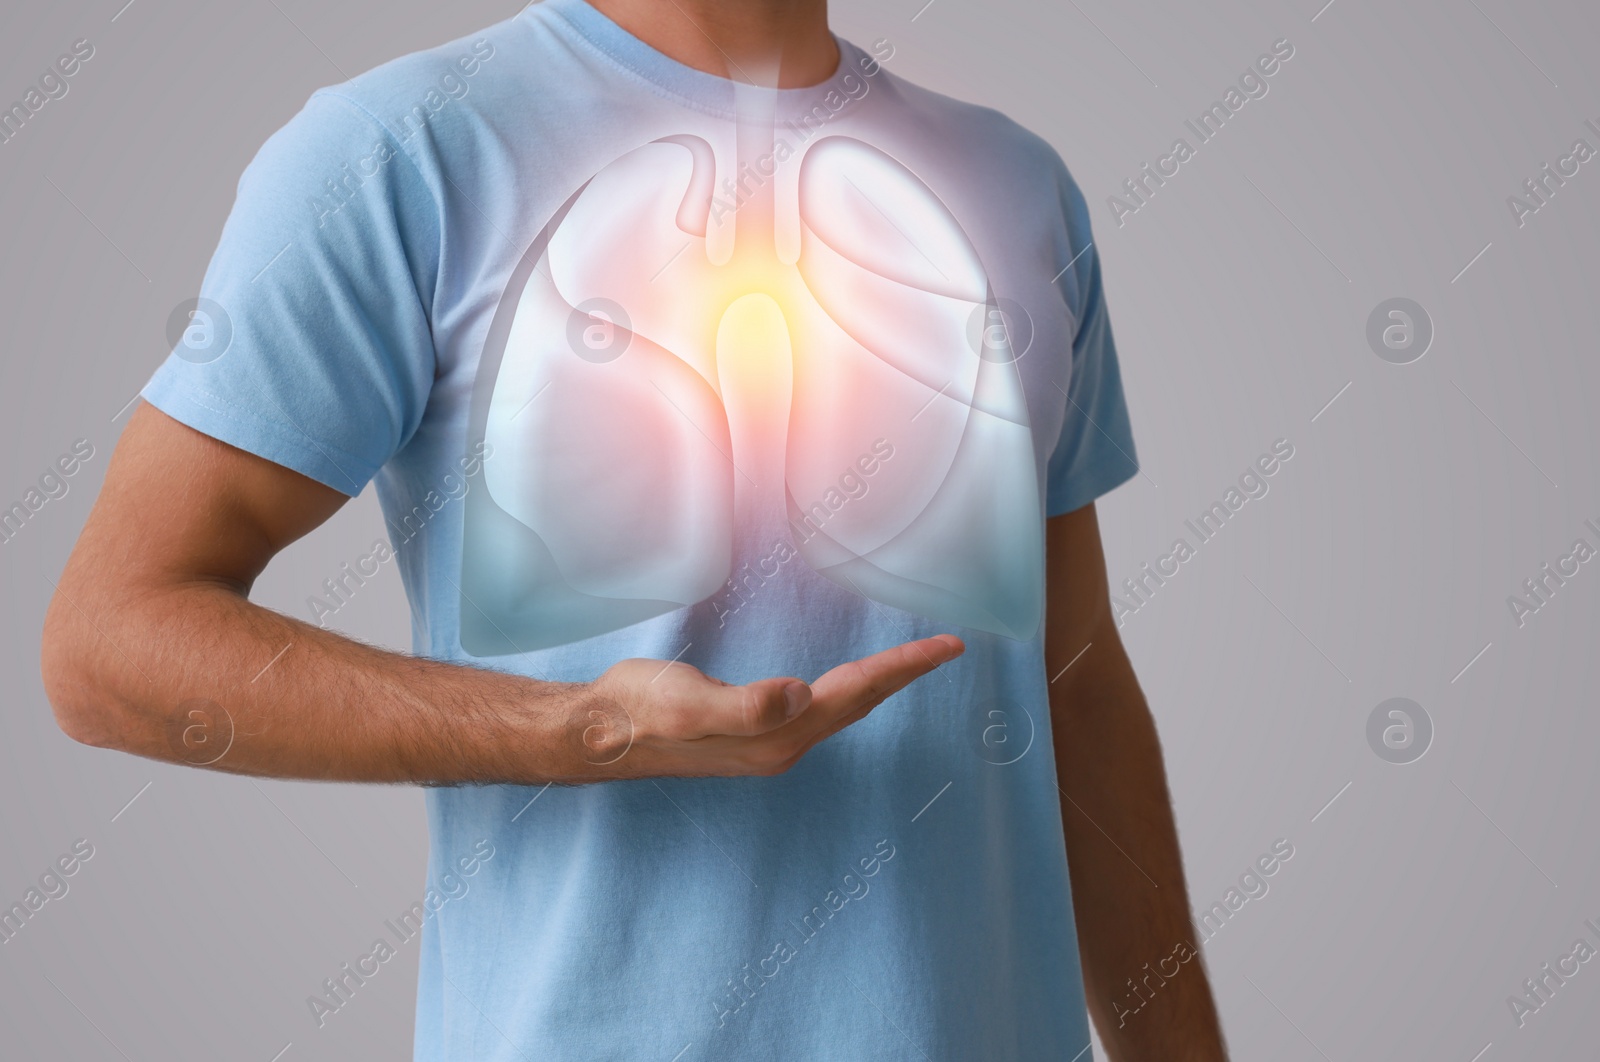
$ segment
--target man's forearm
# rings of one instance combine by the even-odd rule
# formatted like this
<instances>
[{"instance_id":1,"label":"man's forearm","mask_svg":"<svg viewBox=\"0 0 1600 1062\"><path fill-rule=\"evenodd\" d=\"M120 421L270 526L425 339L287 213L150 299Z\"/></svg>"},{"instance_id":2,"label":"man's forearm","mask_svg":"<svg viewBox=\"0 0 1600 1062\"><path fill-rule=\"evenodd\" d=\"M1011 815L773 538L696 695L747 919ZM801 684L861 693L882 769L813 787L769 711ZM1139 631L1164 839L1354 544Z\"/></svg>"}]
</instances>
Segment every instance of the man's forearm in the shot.
<instances>
[{"instance_id":1,"label":"man's forearm","mask_svg":"<svg viewBox=\"0 0 1600 1062\"><path fill-rule=\"evenodd\" d=\"M591 725L589 687L526 678L386 652L252 604L231 586L205 582L123 595L119 601L79 590L65 578L47 620L44 661L47 690L65 729L80 741L158 759L250 774L343 781L440 783L578 781L586 762L584 733Z\"/></svg>"},{"instance_id":2,"label":"man's forearm","mask_svg":"<svg viewBox=\"0 0 1600 1062\"><path fill-rule=\"evenodd\" d=\"M897 691L965 650L959 639L944 634L893 647L841 664L809 682L781 675L736 686L710 677L683 661L621 659L589 682L558 683L385 652L250 604L241 588L224 580L190 579L167 583L159 590L126 582L118 593L97 588L91 563L64 575L47 619L42 656L46 690L62 729L79 741L177 763L269 776L365 782L579 784L650 777L750 777L783 773L823 739L862 718Z\"/></svg>"},{"instance_id":3,"label":"man's forearm","mask_svg":"<svg viewBox=\"0 0 1600 1062\"><path fill-rule=\"evenodd\" d=\"M1052 721L1073 894L1088 1004L1113 1062L1157 1059L1175 1062L1211 1062L1225 1057L1218 1019L1191 922L1180 854L1156 728L1123 649L1114 639L1095 643L1051 688Z\"/></svg>"}]
</instances>

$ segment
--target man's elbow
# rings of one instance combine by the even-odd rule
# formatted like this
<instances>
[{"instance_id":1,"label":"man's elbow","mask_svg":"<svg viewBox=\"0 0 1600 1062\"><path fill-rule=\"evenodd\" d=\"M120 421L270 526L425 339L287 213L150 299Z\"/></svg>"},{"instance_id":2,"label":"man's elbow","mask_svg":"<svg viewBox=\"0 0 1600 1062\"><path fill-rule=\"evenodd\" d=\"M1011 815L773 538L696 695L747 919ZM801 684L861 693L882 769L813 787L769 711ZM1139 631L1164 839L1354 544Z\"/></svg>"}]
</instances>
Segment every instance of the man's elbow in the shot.
<instances>
[{"instance_id":1,"label":"man's elbow","mask_svg":"<svg viewBox=\"0 0 1600 1062\"><path fill-rule=\"evenodd\" d=\"M41 674L45 695L51 706L58 726L67 736L80 743L99 748L125 749L128 724L121 700L100 677L95 639L101 638L58 592L47 613L41 644Z\"/></svg>"}]
</instances>

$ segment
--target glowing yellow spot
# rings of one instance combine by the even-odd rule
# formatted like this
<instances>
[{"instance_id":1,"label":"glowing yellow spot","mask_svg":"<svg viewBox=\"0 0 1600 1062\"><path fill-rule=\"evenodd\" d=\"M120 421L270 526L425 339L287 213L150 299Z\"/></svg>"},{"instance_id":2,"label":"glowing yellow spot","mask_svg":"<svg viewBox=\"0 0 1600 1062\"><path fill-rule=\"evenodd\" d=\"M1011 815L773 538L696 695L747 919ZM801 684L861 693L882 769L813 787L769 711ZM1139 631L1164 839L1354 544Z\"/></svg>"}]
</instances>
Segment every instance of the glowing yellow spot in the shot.
<instances>
[{"instance_id":1,"label":"glowing yellow spot","mask_svg":"<svg viewBox=\"0 0 1600 1062\"><path fill-rule=\"evenodd\" d=\"M741 379L760 384L762 392L771 394L776 384L783 384L782 391L787 392L791 369L791 344L787 322L778 301L767 293L748 293L734 300L724 313L717 332L717 359L721 376L735 370Z\"/></svg>"},{"instance_id":2,"label":"glowing yellow spot","mask_svg":"<svg viewBox=\"0 0 1600 1062\"><path fill-rule=\"evenodd\" d=\"M733 300L719 322L716 344L717 371L736 448L743 437L755 460L764 464L767 455L781 456L793 381L792 348L789 329L778 301L766 293L748 293ZM781 465L775 474L781 482Z\"/></svg>"}]
</instances>

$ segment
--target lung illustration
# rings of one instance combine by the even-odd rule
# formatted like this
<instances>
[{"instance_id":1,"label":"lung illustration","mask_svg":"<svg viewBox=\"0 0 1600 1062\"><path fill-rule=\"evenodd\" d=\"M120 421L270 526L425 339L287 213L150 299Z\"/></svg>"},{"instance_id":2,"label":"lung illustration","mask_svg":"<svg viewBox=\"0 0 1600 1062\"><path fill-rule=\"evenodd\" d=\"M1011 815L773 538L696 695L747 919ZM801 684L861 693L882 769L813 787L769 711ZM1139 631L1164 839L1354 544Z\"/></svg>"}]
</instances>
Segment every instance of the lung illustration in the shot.
<instances>
[{"instance_id":1,"label":"lung illustration","mask_svg":"<svg viewBox=\"0 0 1600 1062\"><path fill-rule=\"evenodd\" d=\"M797 218L799 258L780 262L768 241L744 240L729 260L714 264L706 236L715 200L716 157L706 140L679 135L645 144L602 168L555 213L514 272L489 329L472 399L468 442L483 445L484 459L469 485L464 516L460 623L462 648L479 658L531 651L603 634L706 600L721 591L733 569L742 469L781 468L781 503L796 555L817 573L856 594L937 621L1024 639L1037 632L1042 606L1042 520L1033 444L1020 376L1003 332L984 329L999 303L971 241L943 202L906 166L864 141L837 135L816 140L799 161L796 201L775 206ZM771 296L785 331L788 424L773 436L782 452L765 461L729 423L742 398L718 361L730 307L752 292ZM772 219L741 207L735 225Z\"/></svg>"}]
</instances>

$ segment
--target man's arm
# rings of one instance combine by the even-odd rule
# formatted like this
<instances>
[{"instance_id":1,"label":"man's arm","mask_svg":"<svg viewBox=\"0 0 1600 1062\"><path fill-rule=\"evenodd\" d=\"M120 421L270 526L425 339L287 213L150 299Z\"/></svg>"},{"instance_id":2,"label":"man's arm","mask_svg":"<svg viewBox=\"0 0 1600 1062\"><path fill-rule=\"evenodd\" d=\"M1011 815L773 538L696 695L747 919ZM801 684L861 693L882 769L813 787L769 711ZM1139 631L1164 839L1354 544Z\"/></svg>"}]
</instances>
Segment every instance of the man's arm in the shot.
<instances>
[{"instance_id":1,"label":"man's arm","mask_svg":"<svg viewBox=\"0 0 1600 1062\"><path fill-rule=\"evenodd\" d=\"M1153 719L1121 642L1112 613L1095 508L1092 504L1047 522L1048 596L1045 642L1055 751L1078 934L1089 1008L1112 1061L1214 1062L1226 1057L1215 1007L1193 929L1161 751Z\"/></svg>"},{"instance_id":2,"label":"man's arm","mask_svg":"<svg viewBox=\"0 0 1600 1062\"><path fill-rule=\"evenodd\" d=\"M347 498L322 484L188 428L152 407L142 405L133 415L111 461L105 485L63 574L46 619L41 661L46 691L63 731L81 742L179 763L203 763L220 743L227 753L209 767L241 773L347 781L577 783L627 777L772 775L788 769L814 744L857 720L906 684L962 651L960 640L948 635L904 645L838 667L811 683L780 676L740 687L722 683L687 665L623 660L590 683L556 683L385 652L250 603L249 587L275 554L328 519ZM210 728L210 747L193 744L196 728Z\"/></svg>"}]
</instances>

